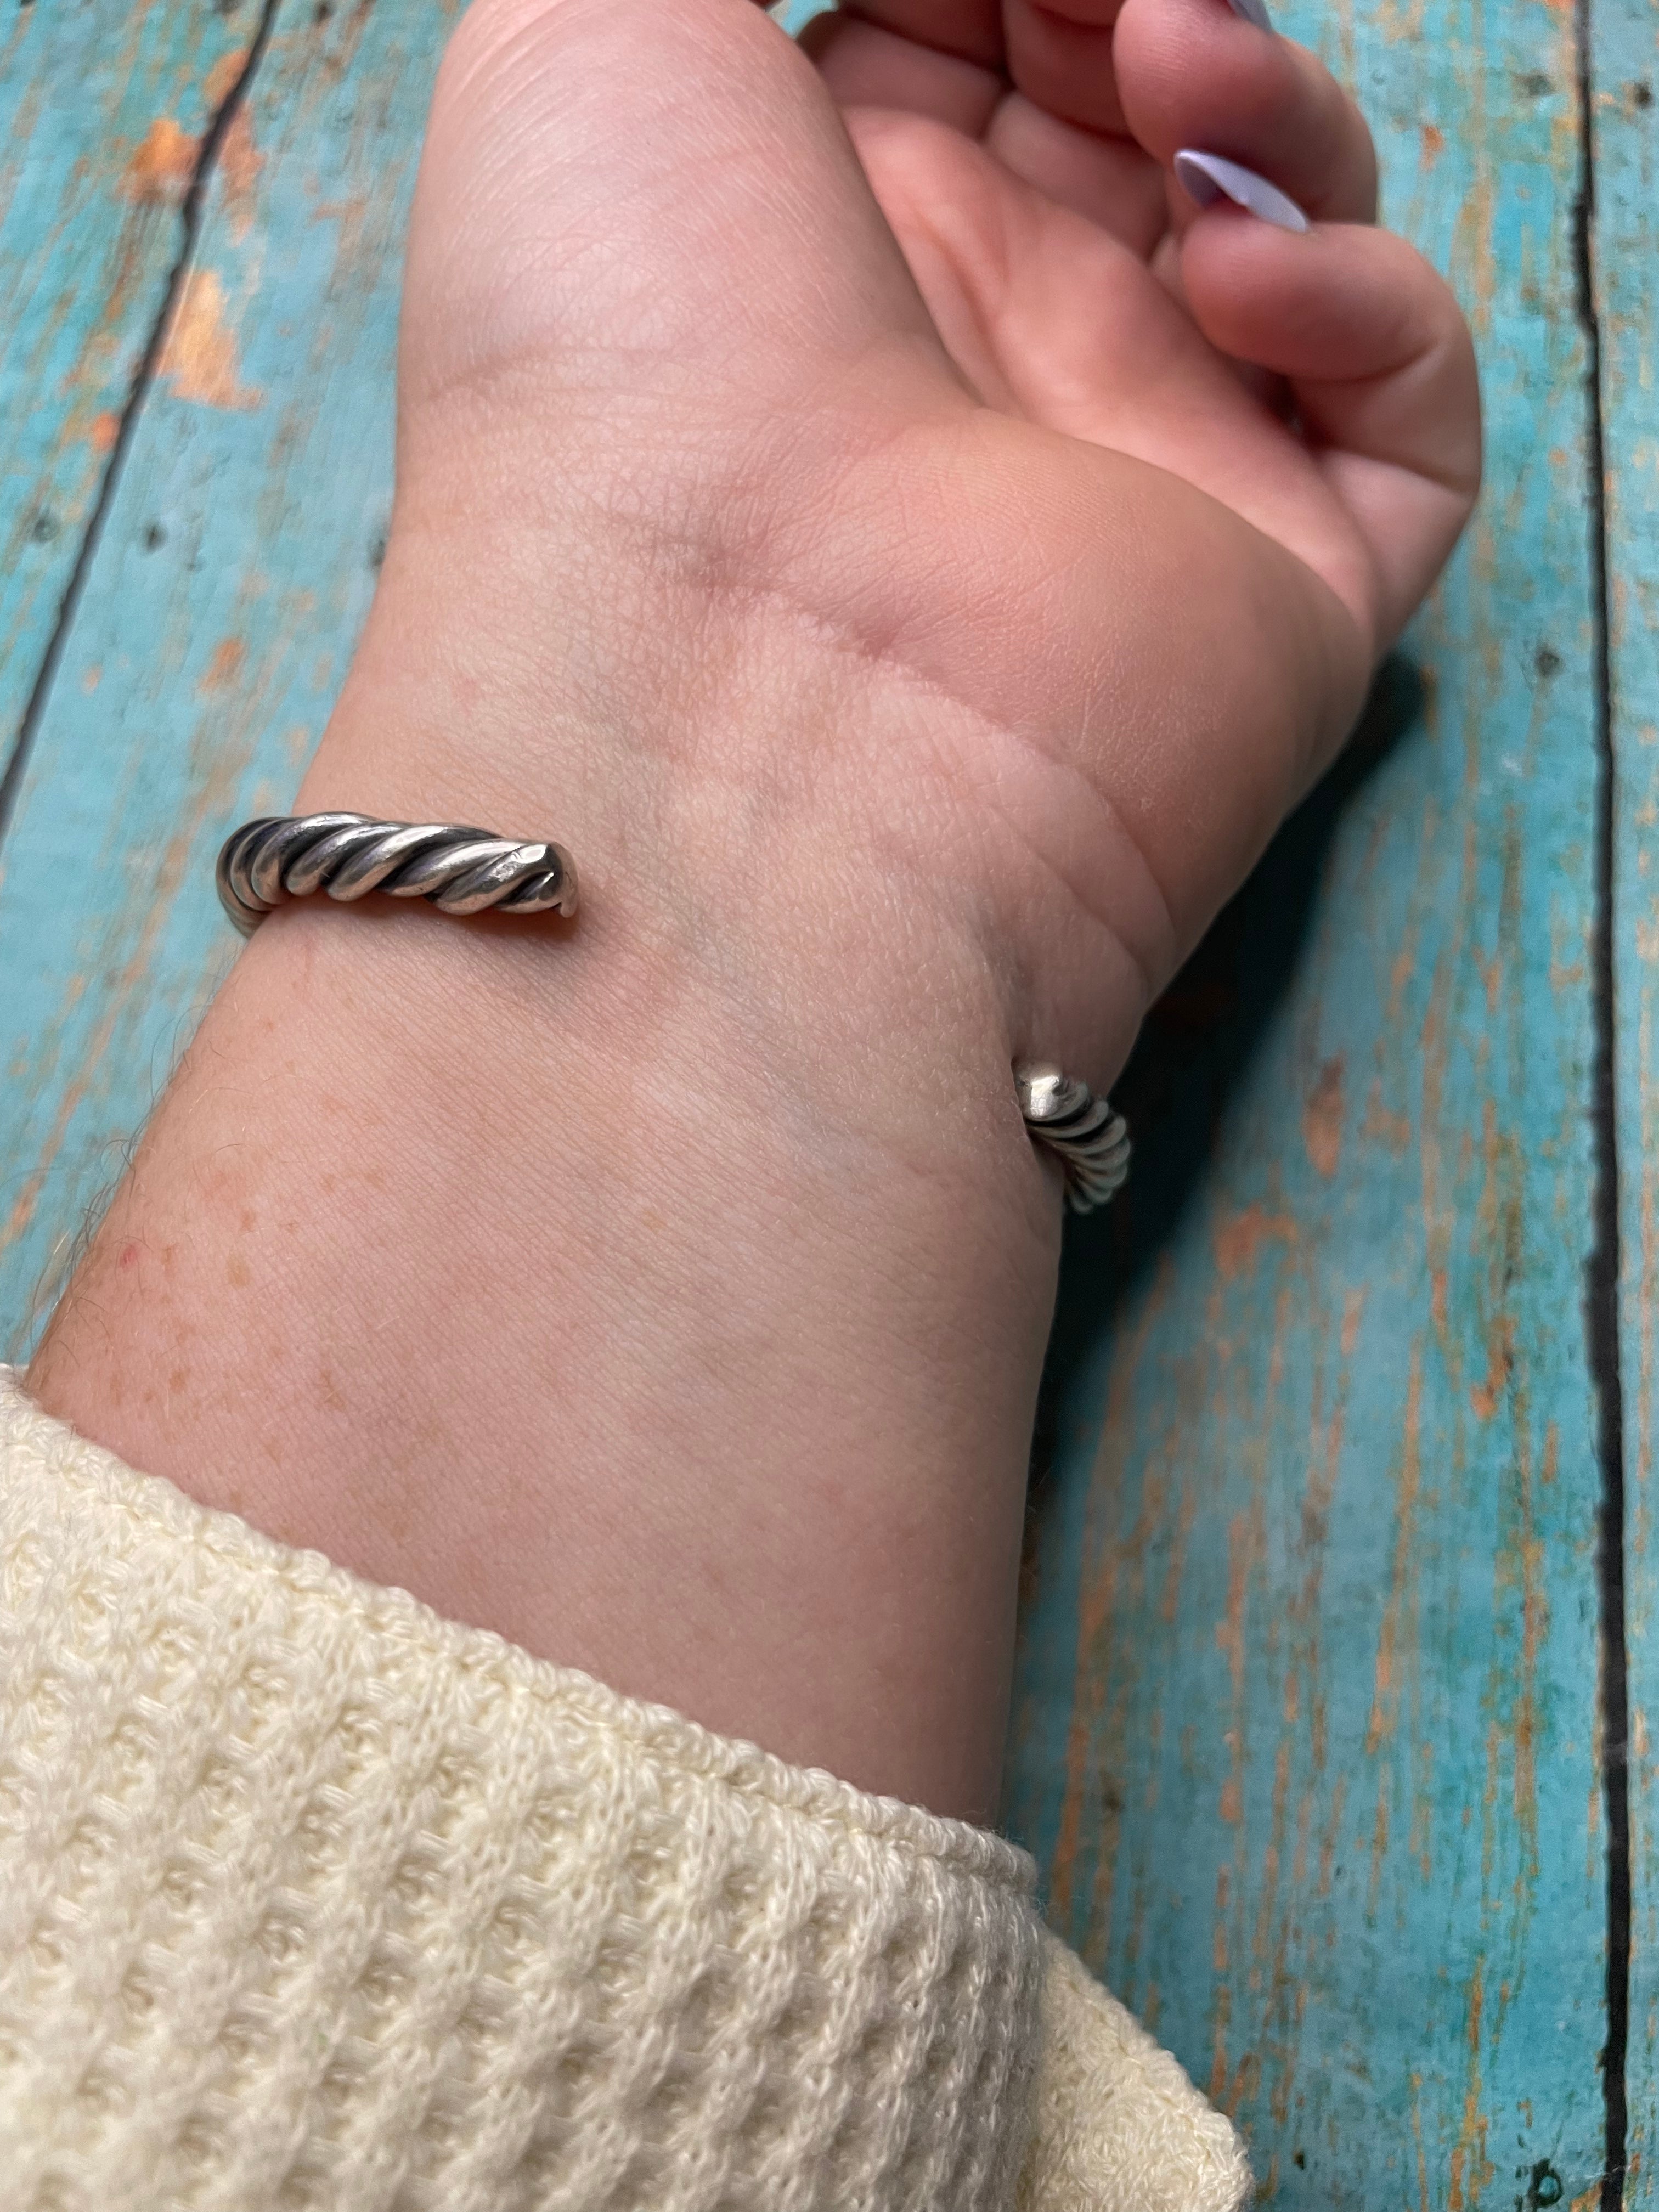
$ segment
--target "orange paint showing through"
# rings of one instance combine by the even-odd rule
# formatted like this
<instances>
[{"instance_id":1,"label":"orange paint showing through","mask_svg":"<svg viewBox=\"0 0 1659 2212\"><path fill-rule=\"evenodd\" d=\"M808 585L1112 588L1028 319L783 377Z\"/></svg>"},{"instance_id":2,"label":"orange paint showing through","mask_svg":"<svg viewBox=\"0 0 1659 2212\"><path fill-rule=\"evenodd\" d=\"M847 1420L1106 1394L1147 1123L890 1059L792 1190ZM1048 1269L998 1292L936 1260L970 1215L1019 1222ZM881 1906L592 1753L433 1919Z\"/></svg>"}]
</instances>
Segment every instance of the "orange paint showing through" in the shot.
<instances>
[{"instance_id":1,"label":"orange paint showing through","mask_svg":"<svg viewBox=\"0 0 1659 2212\"><path fill-rule=\"evenodd\" d=\"M1235 1703L1242 1698L1245 1661L1245 1613L1248 1581L1253 1552L1248 1515L1241 1510L1230 1522L1228 1592L1225 1617L1215 1628L1215 1644L1228 1658Z\"/></svg>"},{"instance_id":2,"label":"orange paint showing through","mask_svg":"<svg viewBox=\"0 0 1659 2212\"><path fill-rule=\"evenodd\" d=\"M198 685L198 695L210 695L228 689L240 676L246 660L246 648L243 640L235 636L227 636L216 647L207 669Z\"/></svg>"},{"instance_id":3,"label":"orange paint showing through","mask_svg":"<svg viewBox=\"0 0 1659 2212\"><path fill-rule=\"evenodd\" d=\"M1470 1403L1479 1420L1490 1420L1506 1395L1514 1364L1512 1318L1500 1314L1490 1333L1488 1342L1488 1370L1484 1382L1470 1388Z\"/></svg>"},{"instance_id":4,"label":"orange paint showing through","mask_svg":"<svg viewBox=\"0 0 1659 2212\"><path fill-rule=\"evenodd\" d=\"M225 410L249 410L259 405L263 393L240 385L234 336L225 322L225 293L217 274L210 270L194 270L188 274L162 349L157 374L169 380L179 398Z\"/></svg>"},{"instance_id":5,"label":"orange paint showing through","mask_svg":"<svg viewBox=\"0 0 1659 2212\"><path fill-rule=\"evenodd\" d=\"M1431 2212L1420 2106L1421 2075L1414 2072L1410 2077L1412 2126L1416 2157L1419 2212Z\"/></svg>"},{"instance_id":6,"label":"orange paint showing through","mask_svg":"<svg viewBox=\"0 0 1659 2212\"><path fill-rule=\"evenodd\" d=\"M93 417L88 430L88 441L96 453L106 454L112 450L118 433L118 416L112 410L102 410Z\"/></svg>"},{"instance_id":7,"label":"orange paint showing through","mask_svg":"<svg viewBox=\"0 0 1659 2212\"><path fill-rule=\"evenodd\" d=\"M154 121L129 160L122 186L124 196L143 206L179 205L187 192L193 176L200 143L169 117L159 117Z\"/></svg>"},{"instance_id":8,"label":"orange paint showing through","mask_svg":"<svg viewBox=\"0 0 1659 2212\"><path fill-rule=\"evenodd\" d=\"M1536 1683L1539 1657L1549 1622L1549 1605L1544 1585L1545 1542L1533 1530L1530 1470L1523 1471L1523 1510L1526 1523L1519 1541L1522 1597L1522 1668L1514 1723L1513 1808L1525 1850L1529 1881L1536 1876L1538 1818L1536 1759Z\"/></svg>"},{"instance_id":9,"label":"orange paint showing through","mask_svg":"<svg viewBox=\"0 0 1659 2212\"><path fill-rule=\"evenodd\" d=\"M1389 1802L1386 1794L1386 1778L1380 1780L1372 1838L1367 1899L1367 1917L1374 1920L1378 1909L1382 1868L1386 1858L1390 1829Z\"/></svg>"},{"instance_id":10,"label":"orange paint showing through","mask_svg":"<svg viewBox=\"0 0 1659 2212\"><path fill-rule=\"evenodd\" d=\"M226 132L221 149L219 166L225 182L228 213L233 238L239 241L246 236L253 216L253 189L264 161L254 143L249 109L245 103L238 107Z\"/></svg>"},{"instance_id":11,"label":"orange paint showing through","mask_svg":"<svg viewBox=\"0 0 1659 2212\"><path fill-rule=\"evenodd\" d=\"M1495 2176L1495 2169L1486 2157L1487 2120L1480 2107L1481 2077L1480 2056L1484 1996L1484 1961L1476 1958L1470 1989L1467 2036L1470 2051L1470 2074L1459 2139L1450 2155L1450 2183L1446 2212L1464 2212L1464 2208L1479 2201Z\"/></svg>"},{"instance_id":12,"label":"orange paint showing through","mask_svg":"<svg viewBox=\"0 0 1659 2212\"><path fill-rule=\"evenodd\" d=\"M1378 1143L1393 1156L1402 1157L1411 1142L1412 1127L1408 1115L1390 1110L1383 1104L1380 1079L1374 1079L1368 1097L1364 1118L1361 1127L1362 1136Z\"/></svg>"},{"instance_id":13,"label":"orange paint showing through","mask_svg":"<svg viewBox=\"0 0 1659 2212\"><path fill-rule=\"evenodd\" d=\"M1344 1113L1344 1058L1340 1053L1324 1062L1303 1112L1303 1133L1308 1158L1317 1173L1328 1181L1334 1176L1340 1159Z\"/></svg>"},{"instance_id":14,"label":"orange paint showing through","mask_svg":"<svg viewBox=\"0 0 1659 2212\"><path fill-rule=\"evenodd\" d=\"M235 48L222 55L210 69L203 84L203 100L210 111L218 108L232 90L242 74L247 60L246 48Z\"/></svg>"},{"instance_id":15,"label":"orange paint showing through","mask_svg":"<svg viewBox=\"0 0 1659 2212\"><path fill-rule=\"evenodd\" d=\"M1271 1240L1292 1244L1297 1241L1296 1224L1289 1215L1272 1215L1258 1205L1243 1209L1229 1219L1218 1223L1213 1233L1213 1248L1218 1270L1224 1280L1231 1280L1254 1266L1263 1244Z\"/></svg>"}]
</instances>

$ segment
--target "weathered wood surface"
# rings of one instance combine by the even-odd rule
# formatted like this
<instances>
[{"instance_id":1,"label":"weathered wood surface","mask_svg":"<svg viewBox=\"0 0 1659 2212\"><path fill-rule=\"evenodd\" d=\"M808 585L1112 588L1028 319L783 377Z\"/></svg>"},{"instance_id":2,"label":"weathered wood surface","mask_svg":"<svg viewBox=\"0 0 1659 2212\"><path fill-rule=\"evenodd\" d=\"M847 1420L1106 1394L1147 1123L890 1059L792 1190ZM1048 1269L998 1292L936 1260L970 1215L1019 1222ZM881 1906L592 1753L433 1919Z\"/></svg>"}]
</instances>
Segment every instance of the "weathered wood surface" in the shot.
<instances>
[{"instance_id":1,"label":"weathered wood surface","mask_svg":"<svg viewBox=\"0 0 1659 2212\"><path fill-rule=\"evenodd\" d=\"M1625 2201L1644 2210L1659 2204L1659 1520L1656 1516L1656 1449L1659 1444L1659 274L1654 264L1653 223L1659 177L1659 24L1643 0L1597 0L1592 77L1597 210L1593 270L1602 360L1614 833L1612 911L1622 1265L1621 1302L1626 1612L1629 1698L1631 1934L1628 2091L1632 2172Z\"/></svg>"},{"instance_id":2,"label":"weathered wood surface","mask_svg":"<svg viewBox=\"0 0 1659 2212\"><path fill-rule=\"evenodd\" d=\"M145 353L180 245L180 215L204 136L241 75L258 15L257 0L186 0L78 10L45 5L9 9L0 34L0 769L34 683L118 435L127 398Z\"/></svg>"},{"instance_id":3,"label":"weathered wood surface","mask_svg":"<svg viewBox=\"0 0 1659 2212\"><path fill-rule=\"evenodd\" d=\"M7 1319L28 1329L58 1280L87 1211L107 1183L229 951L212 890L212 856L232 820L285 802L322 727L371 593L389 505L392 374L402 224L432 77L451 15L437 5L328 9L291 4L278 9L272 33L207 185L201 227L24 772L0 859L1 1210ZM99 300L70 278L59 301L37 297L30 319L100 313ZM76 18L91 44L127 21L122 0L102 0ZM125 221L118 195L109 195L108 221Z\"/></svg>"},{"instance_id":4,"label":"weathered wood surface","mask_svg":"<svg viewBox=\"0 0 1659 2212\"><path fill-rule=\"evenodd\" d=\"M1365 94L1383 143L1391 216L1453 272L1478 318L1492 418L1491 487L1480 523L1350 764L1298 821L1155 1024L1127 1090L1144 1135L1130 1200L1071 1248L1034 1520L1008 1816L1042 1860L1054 1918L1245 2124L1269 2202L1291 2207L1597 2203L1607 1919L1598 1721L1595 1407L1582 1315L1592 1230L1596 617L1586 354L1574 284L1579 139L1570 11L1378 3L1358 13L1288 15ZM366 608L387 498L398 242L426 95L449 17L426 0L279 1L240 114L222 126L168 337L140 401L0 846L0 1304L21 1346L229 949L211 896L210 858L226 826L292 792ZM121 410L182 236L173 185L144 216L140 283L131 181L137 149L200 137L258 11L91 0L70 15L37 0L0 37L0 114L33 118L33 151L1 155L0 276L30 268L3 355L0 744L31 694L100 479L90 424ZM1621 1097L1630 1251L1640 1229L1642 1090L1630 1072ZM1621 436L1651 459L1644 293ZM1625 144L1629 192L1610 212L1645 252L1645 135ZM1632 2039L1632 2119L1652 2133L1652 2033ZM1636 1434L1643 1282L1632 1257L1625 1342ZM1634 705L1618 727L1633 794L1648 741ZM1632 902L1618 939L1634 978L1653 957ZM1621 809L1620 867L1641 873L1635 801ZM74 191L74 238L55 242L48 212ZM1629 698L1657 696L1629 641ZM101 363L80 398L65 365ZM1632 1571L1655 1547L1635 1516ZM1632 49L1652 35L1626 0Z\"/></svg>"}]
</instances>

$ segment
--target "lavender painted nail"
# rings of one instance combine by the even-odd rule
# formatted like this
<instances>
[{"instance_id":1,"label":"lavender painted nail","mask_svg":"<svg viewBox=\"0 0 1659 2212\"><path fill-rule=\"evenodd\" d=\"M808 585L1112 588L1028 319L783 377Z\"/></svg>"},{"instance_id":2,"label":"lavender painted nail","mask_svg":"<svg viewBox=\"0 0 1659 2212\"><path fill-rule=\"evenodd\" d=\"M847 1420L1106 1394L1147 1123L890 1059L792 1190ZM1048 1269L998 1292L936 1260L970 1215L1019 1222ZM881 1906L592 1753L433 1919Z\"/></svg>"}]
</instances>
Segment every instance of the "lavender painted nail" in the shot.
<instances>
[{"instance_id":1,"label":"lavender painted nail","mask_svg":"<svg viewBox=\"0 0 1659 2212\"><path fill-rule=\"evenodd\" d=\"M1296 203L1261 175L1228 159L1200 150L1184 149L1175 154L1173 167L1178 181L1200 207L1209 207L1224 197L1269 224L1298 234L1309 230L1308 218Z\"/></svg>"},{"instance_id":2,"label":"lavender painted nail","mask_svg":"<svg viewBox=\"0 0 1659 2212\"><path fill-rule=\"evenodd\" d=\"M1273 27L1264 0L1228 0L1233 12L1241 18L1265 32L1273 33Z\"/></svg>"}]
</instances>

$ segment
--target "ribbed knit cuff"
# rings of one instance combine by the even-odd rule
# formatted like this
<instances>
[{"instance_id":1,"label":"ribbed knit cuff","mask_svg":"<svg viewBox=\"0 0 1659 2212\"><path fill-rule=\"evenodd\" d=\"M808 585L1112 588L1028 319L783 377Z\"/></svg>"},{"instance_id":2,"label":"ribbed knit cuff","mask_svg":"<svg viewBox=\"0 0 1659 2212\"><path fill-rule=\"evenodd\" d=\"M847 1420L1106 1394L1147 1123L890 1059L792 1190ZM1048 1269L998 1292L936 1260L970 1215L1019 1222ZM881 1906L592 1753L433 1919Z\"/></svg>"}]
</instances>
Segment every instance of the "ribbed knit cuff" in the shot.
<instances>
[{"instance_id":1,"label":"ribbed knit cuff","mask_svg":"<svg viewBox=\"0 0 1659 2212\"><path fill-rule=\"evenodd\" d=\"M860 1792L617 1694L194 1504L42 1415L0 1371L0 2159L9 2206L81 2212L178 2207L601 2212L836 2208L836 2212L1066 2212L1083 2204L1224 2212L1248 2180L1231 2132L1147 2039L1039 1930L1027 1858L994 1836Z\"/></svg>"}]
</instances>

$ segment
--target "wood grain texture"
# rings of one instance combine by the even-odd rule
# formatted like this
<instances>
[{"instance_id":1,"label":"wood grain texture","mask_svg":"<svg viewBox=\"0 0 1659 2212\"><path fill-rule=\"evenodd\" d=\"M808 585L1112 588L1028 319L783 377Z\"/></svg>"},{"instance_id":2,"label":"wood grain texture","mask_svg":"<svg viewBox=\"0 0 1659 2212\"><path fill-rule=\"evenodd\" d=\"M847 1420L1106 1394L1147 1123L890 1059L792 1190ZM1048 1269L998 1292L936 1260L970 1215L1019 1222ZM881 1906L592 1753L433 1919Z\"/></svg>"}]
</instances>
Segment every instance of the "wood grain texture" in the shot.
<instances>
[{"instance_id":1,"label":"wood grain texture","mask_svg":"<svg viewBox=\"0 0 1659 2212\"><path fill-rule=\"evenodd\" d=\"M1492 416L1491 490L1472 543L1382 693L1363 744L1291 829L1155 1023L1124 1094L1142 1135L1128 1201L1070 1246L1035 1519L1008 1811L1043 1863L1054 1918L1245 2124L1269 2201L1281 2205L1464 2207L1598 2201L1604 1917L1596 1725L1594 1410L1580 1318L1593 1169L1588 1121L1595 727L1583 349L1575 315L1571 213L1577 167L1571 15L1536 3L1484 15L1468 0L1288 17L1364 93L1384 146L1392 217L1423 241L1477 312ZM282 2L240 133L215 176L161 369L140 411L0 858L0 1305L20 1349L232 945L212 901L211 853L235 818L287 798L325 715L368 599L387 496L398 233L445 10ZM161 116L198 125L162 67L198 15L97 1L55 31L53 83L74 80L73 38L133 26L129 121L88 141L87 204L123 222L120 176ZM18 374L55 454L45 324L90 330L108 290L41 258ZM3 97L46 112L46 48L12 47ZM43 632L6 629L3 681L28 688Z\"/></svg>"},{"instance_id":2,"label":"wood grain texture","mask_svg":"<svg viewBox=\"0 0 1659 2212\"><path fill-rule=\"evenodd\" d=\"M1604 1861L1597 1741L1596 1432L1582 1314L1594 1183L1589 1107L1595 732L1584 350L1576 312L1572 220L1578 178L1571 17L1537 6L1480 13L1455 0L1428 9L1289 20L1361 88L1382 144L1390 216L1450 272L1476 317L1490 410L1491 483L1470 542L1410 643L1421 679L1396 670L1359 750L1289 832L1152 1027L1121 1097L1141 1134L1137 1170L1116 1218L1073 1238L1049 1382L1047 1470L1036 1491L1008 1814L1047 1868L1053 1919L1244 2125L1267 2203L1306 2208L1598 2202L1603 2140Z\"/></svg>"},{"instance_id":3,"label":"wood grain texture","mask_svg":"<svg viewBox=\"0 0 1659 2212\"><path fill-rule=\"evenodd\" d=\"M181 212L202 139L239 73L258 12L257 0L137 5L99 0L90 5L10 7L0 22L0 771L3 768L117 439L122 412L161 307L182 240Z\"/></svg>"},{"instance_id":4,"label":"wood grain texture","mask_svg":"<svg viewBox=\"0 0 1659 2212\"><path fill-rule=\"evenodd\" d=\"M1659 283L1654 264L1653 222L1659 175L1659 39L1652 10L1631 0L1597 1L1592 83L1597 195L1594 268L1602 359L1613 801L1613 888L1617 1133L1620 1165L1621 1352L1624 1401L1631 1843L1630 2023L1626 2070L1632 2168L1624 2201L1636 2209L1659 2205L1659 1765L1653 1740L1659 1725L1659 1522L1656 1522L1656 1446L1659 1440Z\"/></svg>"},{"instance_id":5,"label":"wood grain texture","mask_svg":"<svg viewBox=\"0 0 1659 2212\"><path fill-rule=\"evenodd\" d=\"M110 1181L232 948L212 891L216 846L237 819L286 803L321 730L370 598L389 507L393 358L402 227L432 79L451 17L441 6L320 10L287 3L250 88L243 126L212 176L198 246L119 482L18 799L0 881L0 1306L22 1340L56 1286L87 1210Z\"/></svg>"}]
</instances>

